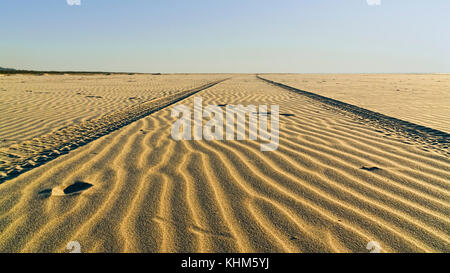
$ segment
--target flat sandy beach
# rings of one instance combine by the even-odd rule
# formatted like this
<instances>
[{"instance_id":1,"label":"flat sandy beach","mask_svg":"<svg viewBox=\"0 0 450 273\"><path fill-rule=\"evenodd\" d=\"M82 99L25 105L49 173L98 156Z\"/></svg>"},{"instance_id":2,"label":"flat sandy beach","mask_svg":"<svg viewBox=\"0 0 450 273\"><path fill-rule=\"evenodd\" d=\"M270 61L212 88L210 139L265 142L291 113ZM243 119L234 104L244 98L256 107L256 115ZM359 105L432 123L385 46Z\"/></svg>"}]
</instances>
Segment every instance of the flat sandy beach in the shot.
<instances>
[{"instance_id":1,"label":"flat sandy beach","mask_svg":"<svg viewBox=\"0 0 450 273\"><path fill-rule=\"evenodd\" d=\"M255 75L81 75L0 76L0 252L67 252L66 247L70 241L79 241L82 252L367 252L368 242L378 242L382 252L450 252L450 154L448 148L450 127L450 75L260 75L260 77L369 110L363 116L352 110L266 82ZM192 107L195 97L202 97L204 105L279 105L279 145L275 151L261 152L260 141L246 140L186 140L176 141L171 136L171 128L176 119L171 114L172 108L182 104Z\"/></svg>"}]
</instances>

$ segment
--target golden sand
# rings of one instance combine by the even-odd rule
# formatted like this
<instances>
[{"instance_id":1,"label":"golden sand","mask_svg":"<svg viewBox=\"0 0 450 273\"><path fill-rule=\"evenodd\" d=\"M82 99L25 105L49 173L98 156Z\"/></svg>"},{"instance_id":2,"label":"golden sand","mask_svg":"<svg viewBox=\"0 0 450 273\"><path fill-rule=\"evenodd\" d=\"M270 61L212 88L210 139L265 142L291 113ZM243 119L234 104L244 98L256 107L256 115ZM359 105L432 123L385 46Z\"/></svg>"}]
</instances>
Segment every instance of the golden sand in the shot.
<instances>
[{"instance_id":1,"label":"golden sand","mask_svg":"<svg viewBox=\"0 0 450 273\"><path fill-rule=\"evenodd\" d=\"M401 134L383 131L349 114L343 113L312 99L263 82L252 75L235 75L230 79L194 95L202 96L204 104L276 104L281 107L280 126L280 144L275 152L261 152L257 141L174 141L171 136L171 127L176 118L171 117L171 108L179 104L193 105L194 96L185 99L108 134L51 161L0 184L0 252L66 252L66 244L71 241L80 242L82 252L368 252L366 245L373 240L380 243L383 252L450 252L450 160L447 152L422 145ZM106 111L130 106L127 97L140 95L143 89L127 88L125 76L107 85L108 81L101 82L102 88L87 91L71 76L66 84L56 77L41 86L40 90L58 90L63 87L72 95L71 114L52 119L53 125L42 131L31 112L26 115L18 94L16 110L11 110L9 119L18 119L10 124L4 116L0 123L1 135L10 137L16 130L19 140L37 136L64 124L102 114ZM146 98L167 95L167 90L180 90L224 78L224 75L188 76L180 81L155 83L158 92L145 94ZM426 119L408 110L406 118L445 130L448 126L429 109L434 102L423 103L431 114ZM35 94L34 103L65 107L63 92L51 96ZM364 108L364 102L378 103L365 95L351 99L356 89L350 89L343 98ZM83 92L107 98L108 103L83 97L76 101L76 92ZM135 76L135 87L148 85L148 78ZM67 189L77 182L82 186L69 195ZM396 104L407 108L412 106L402 100ZM437 104L439 111L447 112L448 107ZM325 89L313 88L322 94L330 95ZM391 76L390 81L397 81L405 76ZM84 84L97 80L88 76ZM385 104L373 107L381 112ZM9 82L10 86L20 86L19 82ZM381 91L396 99L389 91Z\"/></svg>"},{"instance_id":2,"label":"golden sand","mask_svg":"<svg viewBox=\"0 0 450 273\"><path fill-rule=\"evenodd\" d=\"M333 75L327 74L275 74L264 76L268 79L286 84L291 86L362 107L383 114L450 133L450 74L337 74Z\"/></svg>"}]
</instances>

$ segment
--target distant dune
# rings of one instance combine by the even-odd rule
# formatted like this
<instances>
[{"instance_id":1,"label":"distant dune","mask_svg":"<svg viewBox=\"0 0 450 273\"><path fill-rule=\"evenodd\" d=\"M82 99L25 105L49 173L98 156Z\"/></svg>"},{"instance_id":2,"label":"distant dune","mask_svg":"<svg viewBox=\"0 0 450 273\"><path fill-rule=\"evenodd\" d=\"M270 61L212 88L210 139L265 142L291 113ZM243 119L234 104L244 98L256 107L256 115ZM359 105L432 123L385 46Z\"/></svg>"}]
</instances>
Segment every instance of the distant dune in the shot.
<instances>
[{"instance_id":1,"label":"distant dune","mask_svg":"<svg viewBox=\"0 0 450 273\"><path fill-rule=\"evenodd\" d=\"M78 241L83 252L368 252L368 242L379 242L383 252L450 252L450 161L447 147L382 127L377 127L354 114L306 96L267 83L253 75L233 75L230 79L219 83L107 134L80 147L69 148L67 152L38 167L31 167L17 177L5 180L0 186L0 252L67 252L66 247L70 241ZM13 76L0 78L0 139L7 140L0 150L1 162L12 161L11 147L52 133L59 129L130 108L142 101L161 99L226 78L231 75L99 75L93 76ZM439 77L422 75L409 83L406 75L352 76L323 75L319 76L264 75L265 77L399 118L448 132L446 95ZM171 108L182 103L192 107L194 96L202 96L204 105L280 105L280 142L277 151L261 153L259 141L174 141L171 136L171 127L175 120L171 115ZM422 97L416 88L429 95Z\"/></svg>"}]
</instances>

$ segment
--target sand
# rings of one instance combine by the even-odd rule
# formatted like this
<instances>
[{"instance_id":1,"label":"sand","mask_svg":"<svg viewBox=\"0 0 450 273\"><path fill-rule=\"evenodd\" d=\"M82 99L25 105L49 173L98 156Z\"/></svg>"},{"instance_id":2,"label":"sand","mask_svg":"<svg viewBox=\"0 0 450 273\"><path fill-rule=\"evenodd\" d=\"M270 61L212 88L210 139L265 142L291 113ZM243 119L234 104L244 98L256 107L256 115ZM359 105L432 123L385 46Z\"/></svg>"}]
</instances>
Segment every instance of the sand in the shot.
<instances>
[{"instance_id":1,"label":"sand","mask_svg":"<svg viewBox=\"0 0 450 273\"><path fill-rule=\"evenodd\" d=\"M448 149L424 143L410 136L376 127L352 114L290 91L269 84L251 75L235 75L226 80L89 142L0 184L0 252L67 252L66 247L70 241L78 241L83 252L368 252L367 244L372 241L379 242L383 252L450 252L450 162ZM171 115L171 109L180 104L192 105L195 96L202 96L204 104L278 104L280 108L280 142L277 151L261 153L259 141L174 141L171 136L171 127L175 119ZM115 101L115 96L127 91L126 85L118 84L94 94ZM222 75L209 75L198 81L197 87L226 77ZM128 104L119 102L114 108L129 108ZM195 85L191 82L179 86L179 90ZM70 123L77 119L75 115L62 120ZM397 100L401 107L411 107L403 100ZM78 85L72 81L66 85L76 90ZM72 101L72 108L85 107ZM363 106L359 97L351 101ZM438 103L439 112L447 109ZM140 85L143 79L137 79L136 87ZM163 98L166 93L153 95ZM390 79L399 82L400 76ZM163 82L160 91L165 89Z\"/></svg>"},{"instance_id":2,"label":"sand","mask_svg":"<svg viewBox=\"0 0 450 273\"><path fill-rule=\"evenodd\" d=\"M0 78L0 148L14 144L53 132L60 128L96 118L141 102L170 95L180 91L191 89L221 77L217 75L120 75L111 75L47 75L43 76L27 75L13 75Z\"/></svg>"},{"instance_id":3,"label":"sand","mask_svg":"<svg viewBox=\"0 0 450 273\"><path fill-rule=\"evenodd\" d=\"M450 133L450 74L350 74L337 74L333 75L327 74L273 74L264 76L268 79L286 84L291 86L362 107L383 114Z\"/></svg>"}]
</instances>

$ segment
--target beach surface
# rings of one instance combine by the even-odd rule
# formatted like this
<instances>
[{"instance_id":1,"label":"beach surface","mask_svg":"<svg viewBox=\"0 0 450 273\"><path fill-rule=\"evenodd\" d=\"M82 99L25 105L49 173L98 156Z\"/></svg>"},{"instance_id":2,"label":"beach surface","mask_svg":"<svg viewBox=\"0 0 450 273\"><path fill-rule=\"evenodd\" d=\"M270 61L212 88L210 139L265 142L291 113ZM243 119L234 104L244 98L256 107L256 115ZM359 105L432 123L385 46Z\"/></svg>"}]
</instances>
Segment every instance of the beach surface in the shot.
<instances>
[{"instance_id":1,"label":"beach surface","mask_svg":"<svg viewBox=\"0 0 450 273\"><path fill-rule=\"evenodd\" d=\"M450 133L450 74L328 74L269 74L264 77L297 88L302 89L358 106L393 117Z\"/></svg>"},{"instance_id":2,"label":"beach surface","mask_svg":"<svg viewBox=\"0 0 450 273\"><path fill-rule=\"evenodd\" d=\"M401 123L395 130L370 122L356 114L266 82L253 75L205 75L17 76L0 77L0 138L6 139L0 149L4 179L0 185L0 252L70 252L66 248L70 241L78 241L83 252L366 252L369 242L376 242L383 252L450 252L450 161L448 149L448 135L433 133L426 142L426 132L415 138L415 132L403 132ZM444 132L449 132L448 76L428 75L413 76L397 75L348 76L260 75L265 78ZM204 105L279 105L279 145L275 151L262 152L260 140L174 140L171 135L171 127L177 119L171 115L172 108L182 104L192 108L195 97L201 97ZM38 160L9 178L7 171L47 149L25 149L27 143L46 143L58 152L50 153L41 165ZM61 150L60 131L65 126L73 133L83 132L84 141ZM92 131L117 122L122 124L97 135ZM90 119L103 122L101 127L83 125Z\"/></svg>"}]
</instances>

